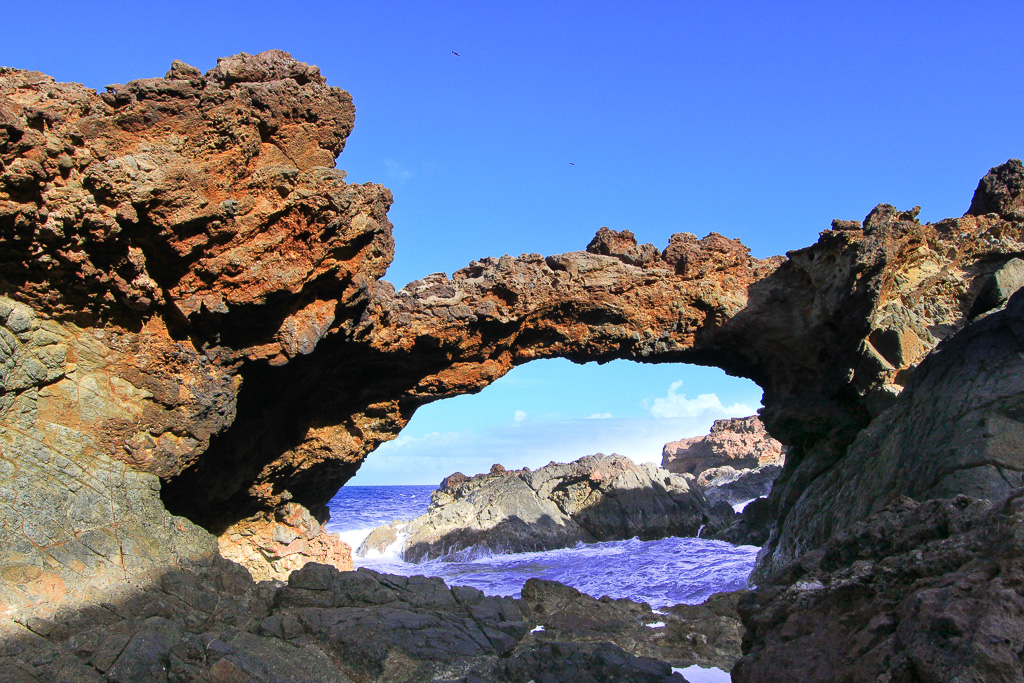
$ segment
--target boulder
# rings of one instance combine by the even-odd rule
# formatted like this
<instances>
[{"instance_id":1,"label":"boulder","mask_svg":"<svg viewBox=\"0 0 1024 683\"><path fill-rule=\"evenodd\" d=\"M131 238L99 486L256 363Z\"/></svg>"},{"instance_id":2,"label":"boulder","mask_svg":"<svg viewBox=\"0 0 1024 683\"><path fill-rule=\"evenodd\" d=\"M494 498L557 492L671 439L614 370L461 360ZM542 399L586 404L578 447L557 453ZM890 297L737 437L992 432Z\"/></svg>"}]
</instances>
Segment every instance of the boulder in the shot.
<instances>
[{"instance_id":1,"label":"boulder","mask_svg":"<svg viewBox=\"0 0 1024 683\"><path fill-rule=\"evenodd\" d=\"M446 478L433 496L426 514L401 526L390 525L373 530L357 553L380 551L396 539L398 531L407 535L404 558L411 561L475 552L525 552L573 546L578 543L638 538L648 540L670 536L694 536L709 522L717 529L731 522L731 510L714 512L690 481L649 464L637 465L623 456L597 454L569 463L552 463L537 470L508 471L497 466L489 473L469 478L459 472Z\"/></svg>"}]
</instances>

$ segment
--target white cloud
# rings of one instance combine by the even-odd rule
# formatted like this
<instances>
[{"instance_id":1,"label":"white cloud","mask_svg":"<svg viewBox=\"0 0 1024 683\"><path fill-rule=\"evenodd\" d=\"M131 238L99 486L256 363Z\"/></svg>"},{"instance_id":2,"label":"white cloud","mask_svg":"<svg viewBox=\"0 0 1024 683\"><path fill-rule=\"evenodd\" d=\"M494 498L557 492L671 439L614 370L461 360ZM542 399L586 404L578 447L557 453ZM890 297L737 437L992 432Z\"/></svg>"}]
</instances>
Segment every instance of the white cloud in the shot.
<instances>
[{"instance_id":1,"label":"white cloud","mask_svg":"<svg viewBox=\"0 0 1024 683\"><path fill-rule=\"evenodd\" d=\"M604 412L600 413L594 413L586 417L585 419L609 419L613 417L612 413L608 412Z\"/></svg>"},{"instance_id":2,"label":"white cloud","mask_svg":"<svg viewBox=\"0 0 1024 683\"><path fill-rule=\"evenodd\" d=\"M550 420L533 417L520 424L511 424L464 432L434 432L418 437L400 437L394 441L385 443L367 457L354 483L363 485L416 483L437 484L441 479L457 470L469 475L488 471L494 462L511 469L527 466L535 469L551 462L570 462L586 455L597 453L619 453L639 462L661 462L663 444L682 438L706 434L715 418L723 417L714 413L697 417L667 418L623 418Z\"/></svg>"},{"instance_id":3,"label":"white cloud","mask_svg":"<svg viewBox=\"0 0 1024 683\"><path fill-rule=\"evenodd\" d=\"M402 434L395 439L387 443L390 449L399 449L407 447L412 448L420 448L454 444L466 438L469 433L465 432L460 432L450 431L448 432L430 432L418 437L414 437Z\"/></svg>"},{"instance_id":4,"label":"white cloud","mask_svg":"<svg viewBox=\"0 0 1024 683\"><path fill-rule=\"evenodd\" d=\"M715 393L700 394L694 399L687 398L685 394L676 392L682 387L682 380L677 380L670 385L666 396L653 399L645 399L643 405L654 418L668 418L697 417L711 412L723 414L723 416L743 416L753 414L756 410L744 404L738 403L725 407Z\"/></svg>"},{"instance_id":5,"label":"white cloud","mask_svg":"<svg viewBox=\"0 0 1024 683\"><path fill-rule=\"evenodd\" d=\"M517 409L514 414L514 421L517 423L521 423L527 419L527 413L521 410Z\"/></svg>"},{"instance_id":6,"label":"white cloud","mask_svg":"<svg viewBox=\"0 0 1024 683\"><path fill-rule=\"evenodd\" d=\"M404 165L391 159L384 161L388 178L393 182L399 182L408 180L415 175L415 171L408 168Z\"/></svg>"}]
</instances>

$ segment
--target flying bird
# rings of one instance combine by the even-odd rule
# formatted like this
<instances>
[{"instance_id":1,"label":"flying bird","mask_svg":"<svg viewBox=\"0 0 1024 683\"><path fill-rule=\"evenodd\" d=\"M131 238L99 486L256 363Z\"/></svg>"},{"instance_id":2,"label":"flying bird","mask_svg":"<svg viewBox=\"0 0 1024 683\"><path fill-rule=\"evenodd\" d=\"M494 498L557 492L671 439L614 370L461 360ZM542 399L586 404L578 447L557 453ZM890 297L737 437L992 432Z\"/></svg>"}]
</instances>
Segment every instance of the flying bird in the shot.
<instances>
[{"instance_id":1,"label":"flying bird","mask_svg":"<svg viewBox=\"0 0 1024 683\"><path fill-rule=\"evenodd\" d=\"M456 56L461 56L458 52L452 51L452 54Z\"/></svg>"},{"instance_id":2,"label":"flying bird","mask_svg":"<svg viewBox=\"0 0 1024 683\"><path fill-rule=\"evenodd\" d=\"M572 162L569 162L569 165L574 166L576 165Z\"/></svg>"}]
</instances>

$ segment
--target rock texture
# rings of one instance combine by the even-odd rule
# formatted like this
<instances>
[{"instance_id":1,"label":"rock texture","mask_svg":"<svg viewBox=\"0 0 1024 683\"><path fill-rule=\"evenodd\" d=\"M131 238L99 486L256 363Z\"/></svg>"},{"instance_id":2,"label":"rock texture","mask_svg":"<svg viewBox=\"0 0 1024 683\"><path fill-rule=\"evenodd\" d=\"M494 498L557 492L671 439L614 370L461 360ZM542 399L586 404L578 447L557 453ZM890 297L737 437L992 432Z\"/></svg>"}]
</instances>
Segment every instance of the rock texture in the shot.
<instances>
[{"instance_id":1,"label":"rock texture","mask_svg":"<svg viewBox=\"0 0 1024 683\"><path fill-rule=\"evenodd\" d=\"M741 601L740 607L748 632L744 639L745 656L733 671L733 680L741 683L785 679L815 681L1020 681L1024 673L1020 653L1024 646L1024 550L1020 530L1024 521L1024 490L1019 490L1000 504L964 496L918 503L904 497L832 537L823 547L801 557Z\"/></svg>"},{"instance_id":2,"label":"rock texture","mask_svg":"<svg viewBox=\"0 0 1024 683\"><path fill-rule=\"evenodd\" d=\"M715 667L729 671L738 660L743 630L737 611L737 603L746 596L747 590L715 594L699 605L681 604L653 612L648 605L623 599L615 600L605 597L597 600L561 583L530 578L523 587L522 594L530 619L543 626L543 630L532 631L530 637L536 643L553 643L565 640L594 643L611 642L632 653L668 662L677 667L687 667L695 664L706 668Z\"/></svg>"},{"instance_id":3,"label":"rock texture","mask_svg":"<svg viewBox=\"0 0 1024 683\"><path fill-rule=\"evenodd\" d=\"M405 537L404 559L413 562L467 552L526 552L573 546L578 543L639 538L647 540L671 536L693 536L707 523L720 527L731 521L729 511L712 511L697 489L687 480L648 464L637 465L621 455L590 455L568 464L552 463L533 472L528 470L508 471L496 464L489 474L467 477L458 472L446 478L432 495L430 507L424 515L412 521L388 525L372 531L358 552L379 551L397 540L399 533Z\"/></svg>"},{"instance_id":4,"label":"rock texture","mask_svg":"<svg viewBox=\"0 0 1024 683\"><path fill-rule=\"evenodd\" d=\"M0 619L0 667L7 681L277 681L387 683L441 681L465 682L538 680L654 683L685 680L670 668L698 663L731 664L739 654L738 594L717 594L700 606L681 605L656 615L648 605L587 596L557 583L530 581L522 599L489 597L470 587L448 587L438 578L389 576L366 570L344 572L312 562L294 572L287 586L253 583L243 568L216 557L204 566L167 573L150 586L109 602L67 608L53 618Z\"/></svg>"},{"instance_id":5,"label":"rock texture","mask_svg":"<svg viewBox=\"0 0 1024 683\"><path fill-rule=\"evenodd\" d=\"M687 473L698 477L707 470L727 466L737 469L749 469L764 465L781 465L785 462L783 445L769 435L760 419L756 415L747 417L716 420L707 436L690 438L667 443L663 449L662 467L672 472L680 474Z\"/></svg>"},{"instance_id":6,"label":"rock texture","mask_svg":"<svg viewBox=\"0 0 1024 683\"><path fill-rule=\"evenodd\" d=\"M761 578L793 558L824 544L827 540L904 495L919 501L964 495L1001 501L1024 484L1024 303L1024 294L1015 294L1002 309L988 313L939 345L919 366L894 405L859 433L842 458L805 487L786 519L779 524L777 543L768 556L761 558L758 573Z\"/></svg>"},{"instance_id":7,"label":"rock texture","mask_svg":"<svg viewBox=\"0 0 1024 683\"><path fill-rule=\"evenodd\" d=\"M165 77L110 86L102 96L75 84L59 84L41 73L0 69L0 290L20 304L5 303L3 425L31 431L41 444L47 430L129 466L131 471L159 476L166 484L217 452L215 440L236 419L243 368L256 362L270 368L312 351L328 329L350 326L366 304L369 283L382 275L393 253L387 211L391 193L377 185L347 186L343 172L331 168L352 125L354 112L348 93L328 86L316 68L297 62L281 51L227 58L206 74L177 61ZM257 512L259 505L243 505L231 515L191 516L215 530ZM253 480L262 466L249 462L250 474L231 474L256 502L272 494ZM51 441L49 459L63 454L88 473L92 465ZM39 319L37 328L25 328L28 319ZM215 510L216 495L206 501Z\"/></svg>"},{"instance_id":8,"label":"rock texture","mask_svg":"<svg viewBox=\"0 0 1024 683\"><path fill-rule=\"evenodd\" d=\"M731 505L766 496L785 461L785 447L769 435L757 416L716 420L707 436L690 438L667 443L663 450L662 467L674 473L693 475L711 505L724 501Z\"/></svg>"},{"instance_id":9,"label":"rock texture","mask_svg":"<svg viewBox=\"0 0 1024 683\"><path fill-rule=\"evenodd\" d=\"M757 570L758 583L768 585L794 561L821 548L902 494L923 501L966 491L978 499L1003 500L1022 476L1016 446L1021 420L1012 378L1018 325L1012 293L1021 282L1024 165L1016 159L994 168L981 180L966 215L927 225L893 206L880 204L861 222L836 220L814 245L766 260L753 259L743 244L719 235L674 234L664 249L638 244L630 233L601 229L585 252L482 259L449 276L435 273L397 292L381 279L393 253L385 187L347 184L333 165L354 120L350 96L328 85L316 68L273 51L226 58L206 73L176 61L166 76L111 86L102 94L34 72L0 69L0 292L2 301L0 427L3 441L0 560L18 579L4 588L10 611L30 610L63 584L77 595L208 559L214 540L199 528L250 547L239 555L291 570L274 539L280 518L298 519L307 545L330 555L339 548L319 543L300 506L320 525L327 519L326 503L377 445L396 436L419 405L480 389L518 364L545 357L708 364L753 379L764 389L764 425L790 450L767 503L774 526ZM989 334L1001 365L941 363L946 350L981 345ZM155 628L135 644L142 653L160 638ZM614 653L595 650L579 655L611 663ZM942 431L939 416L949 416L960 432ZM840 517L829 501L850 503Z\"/></svg>"}]
</instances>

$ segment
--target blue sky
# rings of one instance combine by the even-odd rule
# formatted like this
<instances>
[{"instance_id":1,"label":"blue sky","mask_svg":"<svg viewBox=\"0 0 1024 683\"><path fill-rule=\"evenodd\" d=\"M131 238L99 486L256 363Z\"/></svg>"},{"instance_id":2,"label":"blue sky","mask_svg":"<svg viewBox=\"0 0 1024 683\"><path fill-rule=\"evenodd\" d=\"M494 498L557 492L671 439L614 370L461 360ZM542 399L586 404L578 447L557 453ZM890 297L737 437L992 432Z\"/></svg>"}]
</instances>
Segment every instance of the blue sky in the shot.
<instances>
[{"instance_id":1,"label":"blue sky","mask_svg":"<svg viewBox=\"0 0 1024 683\"><path fill-rule=\"evenodd\" d=\"M0 64L38 70L92 87L163 74L176 57L206 71L223 55L279 48L320 67L330 83L351 91L357 108L356 127L339 162L353 182L378 181L392 188L397 257L387 277L398 286L434 271L451 272L482 256L582 250L600 226L632 230L641 240L664 246L672 232L720 233L739 238L761 257L809 245L833 218L860 219L878 202L923 207L921 219L934 220L965 212L977 181L990 167L1024 154L1024 2L777 2L296 2L54 3L7 0ZM593 441L647 443L672 430L699 430L736 403L756 409L760 394L755 386L700 369L678 366L577 366L555 363L522 367L482 393L421 409L399 442L372 455L355 483L374 483L406 476L430 484L454 469L485 469L493 462L532 466L553 449L571 459L596 446ZM716 393L722 405L700 418L655 416L651 410L678 380L675 397ZM557 386L538 391L529 383L546 381Z\"/></svg>"}]
</instances>

